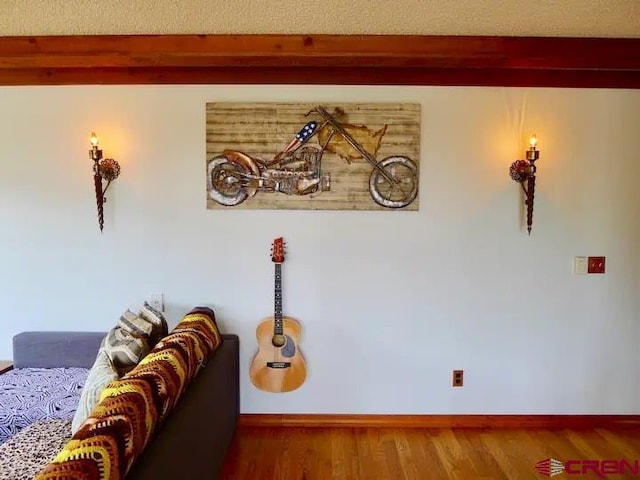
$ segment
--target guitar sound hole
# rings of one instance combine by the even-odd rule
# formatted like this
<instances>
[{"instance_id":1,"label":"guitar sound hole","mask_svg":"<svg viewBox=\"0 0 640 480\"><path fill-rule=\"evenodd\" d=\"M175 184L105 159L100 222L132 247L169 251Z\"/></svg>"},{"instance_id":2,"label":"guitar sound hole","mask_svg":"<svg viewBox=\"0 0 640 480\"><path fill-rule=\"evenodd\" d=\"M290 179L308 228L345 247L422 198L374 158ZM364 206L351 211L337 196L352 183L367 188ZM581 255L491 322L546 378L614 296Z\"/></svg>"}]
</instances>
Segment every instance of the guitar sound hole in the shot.
<instances>
[{"instance_id":1,"label":"guitar sound hole","mask_svg":"<svg viewBox=\"0 0 640 480\"><path fill-rule=\"evenodd\" d=\"M286 340L284 335L274 335L272 338L272 344L276 347L281 347L285 345Z\"/></svg>"}]
</instances>

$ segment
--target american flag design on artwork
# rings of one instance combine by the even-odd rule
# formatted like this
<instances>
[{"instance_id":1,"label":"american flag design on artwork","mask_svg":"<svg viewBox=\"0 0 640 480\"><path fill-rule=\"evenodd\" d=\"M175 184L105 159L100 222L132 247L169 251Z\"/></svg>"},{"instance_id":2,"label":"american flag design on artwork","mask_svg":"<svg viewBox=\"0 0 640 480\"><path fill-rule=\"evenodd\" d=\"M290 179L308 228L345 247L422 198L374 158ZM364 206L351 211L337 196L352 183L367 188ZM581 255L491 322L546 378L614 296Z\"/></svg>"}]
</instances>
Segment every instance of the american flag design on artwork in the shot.
<instances>
[{"instance_id":1,"label":"american flag design on artwork","mask_svg":"<svg viewBox=\"0 0 640 480\"><path fill-rule=\"evenodd\" d=\"M295 137L290 143L283 151L278 154L276 158L278 158L294 150L303 144L314 134L316 130L318 125L316 121L310 121L297 133Z\"/></svg>"}]
</instances>

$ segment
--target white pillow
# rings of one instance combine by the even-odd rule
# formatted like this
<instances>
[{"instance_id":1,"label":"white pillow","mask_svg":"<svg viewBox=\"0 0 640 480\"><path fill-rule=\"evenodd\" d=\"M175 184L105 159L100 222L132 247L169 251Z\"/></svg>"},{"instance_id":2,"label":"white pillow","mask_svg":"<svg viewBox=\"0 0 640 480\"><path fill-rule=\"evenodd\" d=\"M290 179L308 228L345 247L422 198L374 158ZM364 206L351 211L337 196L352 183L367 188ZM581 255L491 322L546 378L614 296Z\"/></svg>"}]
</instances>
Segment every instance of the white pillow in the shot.
<instances>
[{"instance_id":1,"label":"white pillow","mask_svg":"<svg viewBox=\"0 0 640 480\"><path fill-rule=\"evenodd\" d=\"M96 405L99 403L100 396L105 387L111 382L119 378L118 373L111 363L109 357L103 349L100 349L93 365L89 372L88 376L82 391L79 403L72 422L71 428L72 434L75 434L80 427L91 414Z\"/></svg>"}]
</instances>

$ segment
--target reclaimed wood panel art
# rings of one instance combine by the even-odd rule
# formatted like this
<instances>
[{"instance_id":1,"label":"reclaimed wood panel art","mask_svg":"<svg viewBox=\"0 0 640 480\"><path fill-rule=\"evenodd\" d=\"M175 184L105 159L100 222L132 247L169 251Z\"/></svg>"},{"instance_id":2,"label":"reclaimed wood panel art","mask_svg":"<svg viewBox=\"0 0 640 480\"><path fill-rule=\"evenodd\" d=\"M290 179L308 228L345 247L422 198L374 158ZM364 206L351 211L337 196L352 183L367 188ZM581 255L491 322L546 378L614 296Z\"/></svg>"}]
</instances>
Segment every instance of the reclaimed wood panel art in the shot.
<instances>
[{"instance_id":1,"label":"reclaimed wood panel art","mask_svg":"<svg viewBox=\"0 0 640 480\"><path fill-rule=\"evenodd\" d=\"M328 104L306 103L245 103L213 102L206 104L206 193L208 209L269 209L358 210L419 210L420 105L405 103L344 103Z\"/></svg>"}]
</instances>

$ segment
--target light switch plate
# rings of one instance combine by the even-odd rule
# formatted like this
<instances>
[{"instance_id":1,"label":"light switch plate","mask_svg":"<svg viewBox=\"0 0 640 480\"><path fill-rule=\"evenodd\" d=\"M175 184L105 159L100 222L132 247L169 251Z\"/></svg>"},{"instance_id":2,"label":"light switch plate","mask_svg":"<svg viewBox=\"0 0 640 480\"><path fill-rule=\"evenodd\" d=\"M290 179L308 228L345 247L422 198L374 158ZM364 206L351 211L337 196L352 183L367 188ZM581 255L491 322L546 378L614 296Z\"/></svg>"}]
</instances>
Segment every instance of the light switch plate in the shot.
<instances>
[{"instance_id":1,"label":"light switch plate","mask_svg":"<svg viewBox=\"0 0 640 480\"><path fill-rule=\"evenodd\" d=\"M587 274L588 266L588 257L584 256L577 256L575 257L574 258L574 274Z\"/></svg>"}]
</instances>

